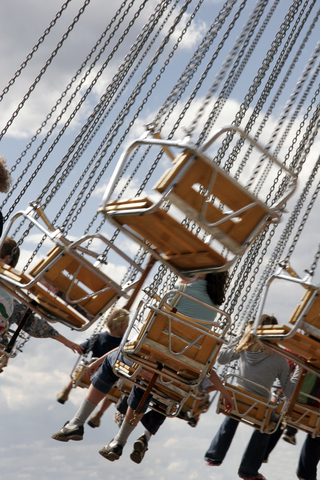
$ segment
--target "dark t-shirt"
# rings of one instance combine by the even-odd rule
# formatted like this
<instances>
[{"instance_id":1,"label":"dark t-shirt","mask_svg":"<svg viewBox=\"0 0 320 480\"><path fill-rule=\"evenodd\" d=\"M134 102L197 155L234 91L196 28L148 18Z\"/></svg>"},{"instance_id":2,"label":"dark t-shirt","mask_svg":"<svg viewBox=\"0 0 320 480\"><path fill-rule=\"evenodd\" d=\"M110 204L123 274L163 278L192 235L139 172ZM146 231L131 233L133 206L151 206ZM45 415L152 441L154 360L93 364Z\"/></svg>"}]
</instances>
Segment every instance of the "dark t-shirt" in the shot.
<instances>
[{"instance_id":1,"label":"dark t-shirt","mask_svg":"<svg viewBox=\"0 0 320 480\"><path fill-rule=\"evenodd\" d=\"M115 348L119 347L122 337L117 337L113 336L107 331L97 334L96 334L91 337L85 342L80 345L84 348L84 353L87 353L88 350L92 351L92 357L98 358L102 356L106 353L114 349ZM93 343L93 347L91 349L90 347Z\"/></svg>"}]
</instances>

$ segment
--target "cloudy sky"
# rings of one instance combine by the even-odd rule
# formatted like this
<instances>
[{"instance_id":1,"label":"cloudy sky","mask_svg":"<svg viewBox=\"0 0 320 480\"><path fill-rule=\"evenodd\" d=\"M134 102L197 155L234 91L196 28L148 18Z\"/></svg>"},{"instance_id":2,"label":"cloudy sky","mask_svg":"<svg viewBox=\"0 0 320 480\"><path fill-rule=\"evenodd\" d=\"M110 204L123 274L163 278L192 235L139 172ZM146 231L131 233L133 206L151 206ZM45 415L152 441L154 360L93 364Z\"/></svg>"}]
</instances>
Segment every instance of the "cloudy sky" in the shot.
<instances>
[{"instance_id":1,"label":"cloudy sky","mask_svg":"<svg viewBox=\"0 0 320 480\"><path fill-rule=\"evenodd\" d=\"M99 100L115 83L119 65L125 62L132 45L138 41L145 25L157 10L157 1L123 3L98 0L72 2L31 0L0 0L0 49L1 67L0 90L0 154L6 158L16 185L2 207L5 215L27 207L28 202L37 198L48 202L47 214L52 219L61 211L57 224L62 224L75 204L73 220L68 223L71 238L76 238L88 228L100 202L109 178L123 148L144 132L144 126L154 119L223 4L220 0L204 0L201 8L193 1L164 46L160 58L141 87L136 100L131 104L130 97L169 31L182 3L166 18L167 10L149 37L150 50L142 50L145 56L127 84L123 83L112 99L104 99L110 111L94 139L83 150L78 162L68 174L55 175L65 156L70 160L73 143ZM63 444L52 440L51 435L73 416L85 392L81 388L73 391L70 400L63 406L56 402L56 395L68 381L68 376L77 357L60 344L49 339L31 339L0 376L1 414L1 480L21 479L52 480L58 478L69 480L130 478L135 479L157 478L161 480L196 480L202 478L224 480L235 477L244 448L252 432L249 427L241 425L224 464L220 468L206 467L203 456L224 417L215 414L215 402L195 430L180 420L168 419L150 443L150 447L142 464L137 466L129 458L134 438L142 433L141 425L130 439L119 462L109 463L98 454L99 449L113 438L118 430L112 419L114 406L105 415L99 429L85 428L84 442ZM201 109L207 91L222 70L223 64L250 15L253 4L242 8L239 0L217 36L204 64L216 53L217 61L209 72L176 133L178 139L196 118L195 132L199 132L204 123ZM219 128L232 122L239 111L289 7L289 2L281 2L248 61L245 72L235 84L214 127ZM316 15L313 11L303 27L297 44L288 55L286 65L294 64L275 105L268 115L268 121L260 136L261 142L267 143L317 43L317 25L306 41L302 41ZM280 440L267 465L260 470L270 480L289 480L294 478L300 449L305 435L299 432L296 448ZM319 217L316 203L291 259L293 266L301 276L311 266L319 241L318 226ZM271 252L280 236L318 155L319 140L311 148L301 175L298 189L262 263L266 265ZM276 289L271 296L269 308L283 320L298 301L300 292L292 296L292 289ZM165 136L169 133L206 65L202 65L174 109L163 130ZM111 159L105 174L101 163L87 186L90 170L81 176L101 141L103 149L108 147L105 159ZM318 84L315 80L279 155L284 158ZM20 268L24 266L41 237L35 232L24 240ZM111 36L101 55L84 78L99 48L89 57L92 47L112 20L112 26L107 30L99 47ZM285 77L285 68L276 82L268 103L257 113L259 125L272 102ZM147 163L126 189L127 196L134 195L152 163ZM82 342L91 332L78 333L59 325L58 330L73 341ZM259 87L255 101L248 105L242 126L249 122L266 81L266 77ZM119 282L122 278L124 267L113 258L109 266ZM134 256L137 250L129 241L120 238L121 247ZM299 29L298 23L289 39L288 31L281 46L290 41ZM170 163L164 159L157 171L160 175ZM217 97L219 89L208 102L207 115ZM122 189L134 168L134 164L117 189ZM112 236L113 228L104 224L103 231L108 237ZM127 7L128 12L117 28L112 30ZM65 202L72 187L78 184L66 207ZM303 42L303 53L294 61L294 56ZM319 179L317 174L309 196L308 201ZM309 79L316 70L316 62L310 68ZM268 17L269 5L258 25ZM225 46L218 50L224 34ZM56 121L57 125L52 135L49 131ZM290 122L286 117L281 132ZM88 99L77 108L85 94ZM120 99L111 107L117 93ZM73 103L67 102L74 91ZM127 34L121 41L121 36L127 28ZM316 270L315 281L319 281L319 274ZM233 15L235 27L230 26ZM53 183L45 189L52 177ZM95 219L93 229L100 221Z\"/></svg>"}]
</instances>

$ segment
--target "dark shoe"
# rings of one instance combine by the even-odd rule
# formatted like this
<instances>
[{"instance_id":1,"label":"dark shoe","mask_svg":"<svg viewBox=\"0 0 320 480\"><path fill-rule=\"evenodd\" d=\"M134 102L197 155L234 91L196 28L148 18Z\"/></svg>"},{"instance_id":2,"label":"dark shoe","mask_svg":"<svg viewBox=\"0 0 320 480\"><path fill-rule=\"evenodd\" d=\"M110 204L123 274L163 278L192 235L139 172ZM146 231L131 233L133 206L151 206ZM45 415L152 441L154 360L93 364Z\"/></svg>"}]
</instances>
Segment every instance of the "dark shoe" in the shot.
<instances>
[{"instance_id":1,"label":"dark shoe","mask_svg":"<svg viewBox=\"0 0 320 480\"><path fill-rule=\"evenodd\" d=\"M284 433L282 437L284 441L285 441L293 445L296 445L296 441L295 434Z\"/></svg>"},{"instance_id":2,"label":"dark shoe","mask_svg":"<svg viewBox=\"0 0 320 480\"><path fill-rule=\"evenodd\" d=\"M222 462L208 461L206 463L207 466L220 466Z\"/></svg>"},{"instance_id":3,"label":"dark shoe","mask_svg":"<svg viewBox=\"0 0 320 480\"><path fill-rule=\"evenodd\" d=\"M195 427L196 427L199 420L199 418L191 417L189 417L188 424L189 425L194 428Z\"/></svg>"},{"instance_id":4,"label":"dark shoe","mask_svg":"<svg viewBox=\"0 0 320 480\"><path fill-rule=\"evenodd\" d=\"M64 442L68 442L70 440L78 441L83 440L84 431L84 427L82 426L77 426L68 428L67 426L68 422L66 422L66 423L62 429L52 435L51 438L55 439L56 440Z\"/></svg>"},{"instance_id":5,"label":"dark shoe","mask_svg":"<svg viewBox=\"0 0 320 480\"><path fill-rule=\"evenodd\" d=\"M108 444L108 445L102 448L99 452L103 457L111 461L118 460L122 454L123 448L123 446L113 440Z\"/></svg>"},{"instance_id":6,"label":"dark shoe","mask_svg":"<svg viewBox=\"0 0 320 480\"><path fill-rule=\"evenodd\" d=\"M148 443L147 439L145 435L141 435L135 442L133 446L133 450L130 456L131 460L136 463L140 464L145 454L145 453L148 449Z\"/></svg>"},{"instance_id":7,"label":"dark shoe","mask_svg":"<svg viewBox=\"0 0 320 480\"><path fill-rule=\"evenodd\" d=\"M251 477L245 476L239 474L239 477L243 479L244 480L266 480L266 478L260 473L258 473L258 476Z\"/></svg>"}]
</instances>

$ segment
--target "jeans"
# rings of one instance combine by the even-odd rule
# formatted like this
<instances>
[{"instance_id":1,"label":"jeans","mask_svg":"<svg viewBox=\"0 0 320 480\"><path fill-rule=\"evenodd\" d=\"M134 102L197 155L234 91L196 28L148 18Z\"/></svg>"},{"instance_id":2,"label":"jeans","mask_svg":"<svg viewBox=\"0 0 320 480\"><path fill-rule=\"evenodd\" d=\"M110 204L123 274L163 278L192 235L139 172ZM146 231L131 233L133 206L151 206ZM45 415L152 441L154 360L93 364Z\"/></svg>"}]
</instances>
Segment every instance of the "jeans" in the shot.
<instances>
[{"instance_id":1,"label":"jeans","mask_svg":"<svg viewBox=\"0 0 320 480\"><path fill-rule=\"evenodd\" d=\"M317 466L320 459L320 437L313 438L308 434L303 445L301 450L297 472L298 477L304 480L316 480L317 476Z\"/></svg>"},{"instance_id":2,"label":"jeans","mask_svg":"<svg viewBox=\"0 0 320 480\"><path fill-rule=\"evenodd\" d=\"M256 477L265 455L269 440L269 435L261 433L258 429L254 429L250 440L243 455L238 472L241 475L249 477ZM227 453L237 429L239 421L232 418L226 417L219 429L205 455L205 460L219 463L222 463Z\"/></svg>"}]
</instances>

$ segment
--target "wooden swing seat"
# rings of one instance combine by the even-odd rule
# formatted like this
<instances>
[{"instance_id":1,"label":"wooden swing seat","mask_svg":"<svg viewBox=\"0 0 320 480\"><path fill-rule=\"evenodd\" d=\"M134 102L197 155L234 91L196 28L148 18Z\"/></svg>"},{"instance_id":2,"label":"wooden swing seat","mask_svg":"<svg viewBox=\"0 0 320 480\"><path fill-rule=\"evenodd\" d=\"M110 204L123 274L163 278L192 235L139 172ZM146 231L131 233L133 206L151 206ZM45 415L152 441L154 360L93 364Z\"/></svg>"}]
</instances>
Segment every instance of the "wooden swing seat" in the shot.
<instances>
[{"instance_id":1,"label":"wooden swing seat","mask_svg":"<svg viewBox=\"0 0 320 480\"><path fill-rule=\"evenodd\" d=\"M310 307L306 313L301 320L304 322L302 328L308 328L308 325L318 328L320 332L320 296L319 294L315 296ZM315 288L309 288L305 293L303 297L300 305L298 305L290 320L290 324L295 325L300 319L300 317L304 309L307 305L311 299L315 292Z\"/></svg>"},{"instance_id":2,"label":"wooden swing seat","mask_svg":"<svg viewBox=\"0 0 320 480\"><path fill-rule=\"evenodd\" d=\"M257 330L257 336L259 337L274 350L286 357L291 358L290 352L284 351L284 348L289 350L295 354L303 358L299 360L299 363L306 366L309 371L311 366L316 369L320 369L320 342L317 341L297 331L295 331L293 336L288 337L291 331L291 328L285 325L273 325L271 326L259 326Z\"/></svg>"},{"instance_id":3,"label":"wooden swing seat","mask_svg":"<svg viewBox=\"0 0 320 480\"><path fill-rule=\"evenodd\" d=\"M163 370L157 370L160 376L153 386L151 392L153 398L151 399L150 407L167 416L176 416L179 411L185 404L189 400L192 393L195 389L195 386L185 384L180 382L179 378L175 380L171 379L169 370L161 369ZM115 363L114 369L119 376L129 382L132 386L135 385L141 388L147 388L148 384L152 377L153 373L152 369L148 370L147 366L143 364L143 369L141 369L141 365L137 363L130 366L118 360ZM164 377L164 382L161 381Z\"/></svg>"},{"instance_id":4,"label":"wooden swing seat","mask_svg":"<svg viewBox=\"0 0 320 480\"><path fill-rule=\"evenodd\" d=\"M76 310L69 305L68 305L60 298L53 295L49 292L39 283L35 283L24 292L24 286L30 283L33 279L27 275L12 268L7 265L1 264L0 267L1 283L8 288L8 289L16 299L27 306L46 319L49 320L61 321L66 324L75 328L80 328L84 326L86 322L85 318ZM18 283L21 285L21 290L16 288L10 281L11 280Z\"/></svg>"},{"instance_id":5,"label":"wooden swing seat","mask_svg":"<svg viewBox=\"0 0 320 480\"><path fill-rule=\"evenodd\" d=\"M92 316L99 316L113 304L119 296L120 287L118 285L118 292L112 285L115 283L108 277L82 257L78 259L64 250L60 246L56 246L49 251L46 258L41 260L31 271L30 274L34 278L38 276L46 280L69 298L71 302L79 305Z\"/></svg>"},{"instance_id":6,"label":"wooden swing seat","mask_svg":"<svg viewBox=\"0 0 320 480\"><path fill-rule=\"evenodd\" d=\"M166 312L159 311L157 312L150 311L148 317L144 326L136 339L125 344L123 353L129 358L133 359L137 363L145 364L145 366L154 364L155 370L159 363L166 367L165 373L170 370L172 378L179 379L185 383L193 382L212 366L223 341L218 335L189 317L182 315L177 312L173 313L169 308L165 308Z\"/></svg>"},{"instance_id":7,"label":"wooden swing seat","mask_svg":"<svg viewBox=\"0 0 320 480\"><path fill-rule=\"evenodd\" d=\"M153 249L149 247L149 251L159 260L166 264L178 273L185 270L192 271L202 269L222 269L227 264L227 260L180 223L163 210L159 208L151 213L143 213L143 210L153 206L152 201L146 198L137 198L126 200L120 200L108 203L104 209L98 209L104 212L113 223L145 248L148 248L145 242L147 242L154 247ZM116 211L116 216L111 213Z\"/></svg>"},{"instance_id":8,"label":"wooden swing seat","mask_svg":"<svg viewBox=\"0 0 320 480\"><path fill-rule=\"evenodd\" d=\"M287 425L288 424L298 429L310 434L314 437L319 436L320 432L320 417L319 408L314 406L300 403L296 402L293 407L290 416L286 416Z\"/></svg>"},{"instance_id":9,"label":"wooden swing seat","mask_svg":"<svg viewBox=\"0 0 320 480\"><path fill-rule=\"evenodd\" d=\"M269 400L264 397L257 395L246 390L243 387L225 382L225 386L232 398L234 403L234 410L230 413L226 413L222 395L220 395L217 406L217 413L222 413L241 422L258 429L262 432L273 432L278 424L279 417L283 409L283 402L276 406L274 402ZM272 411L276 414L277 422L271 421L271 415Z\"/></svg>"},{"instance_id":10,"label":"wooden swing seat","mask_svg":"<svg viewBox=\"0 0 320 480\"><path fill-rule=\"evenodd\" d=\"M216 164L204 155L200 157L187 150L178 156L174 162L174 166L167 170L154 188L161 194L167 193L166 198L236 255L241 254L244 250L271 220L279 219L278 214L243 187ZM219 202L219 208L213 205L212 198ZM205 195L198 192L200 186Z\"/></svg>"}]
</instances>

